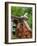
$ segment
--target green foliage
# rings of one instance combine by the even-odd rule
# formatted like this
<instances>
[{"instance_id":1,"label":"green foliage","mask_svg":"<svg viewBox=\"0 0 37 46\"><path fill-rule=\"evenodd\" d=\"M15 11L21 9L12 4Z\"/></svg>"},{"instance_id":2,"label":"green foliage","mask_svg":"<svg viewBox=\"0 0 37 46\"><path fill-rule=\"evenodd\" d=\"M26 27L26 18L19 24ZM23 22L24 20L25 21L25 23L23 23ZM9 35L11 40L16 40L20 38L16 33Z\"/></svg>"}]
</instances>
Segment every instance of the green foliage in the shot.
<instances>
[{"instance_id":1,"label":"green foliage","mask_svg":"<svg viewBox=\"0 0 37 46\"><path fill-rule=\"evenodd\" d=\"M24 15L24 11L26 10L20 7L12 7L11 10L11 14L17 16L19 16Z\"/></svg>"},{"instance_id":2,"label":"green foliage","mask_svg":"<svg viewBox=\"0 0 37 46\"><path fill-rule=\"evenodd\" d=\"M30 7L20 7L12 6L11 9L11 15L18 16L24 16L25 13L29 13L27 14L28 18L28 21L27 21L30 27L32 28L32 8Z\"/></svg>"}]
</instances>

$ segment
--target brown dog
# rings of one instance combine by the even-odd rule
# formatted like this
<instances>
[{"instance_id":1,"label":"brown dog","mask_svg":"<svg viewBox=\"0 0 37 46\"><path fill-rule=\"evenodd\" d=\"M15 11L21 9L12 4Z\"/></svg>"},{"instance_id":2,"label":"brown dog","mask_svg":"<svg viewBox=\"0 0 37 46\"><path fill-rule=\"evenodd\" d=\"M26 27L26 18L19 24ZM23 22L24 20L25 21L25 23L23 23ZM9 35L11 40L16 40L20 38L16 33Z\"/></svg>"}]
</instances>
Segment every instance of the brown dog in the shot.
<instances>
[{"instance_id":1,"label":"brown dog","mask_svg":"<svg viewBox=\"0 0 37 46\"><path fill-rule=\"evenodd\" d=\"M19 23L18 23L16 27L16 37L19 38L32 38L32 30L31 32L30 27L29 29L27 25L26 24L28 23L21 23L23 24Z\"/></svg>"}]
</instances>

